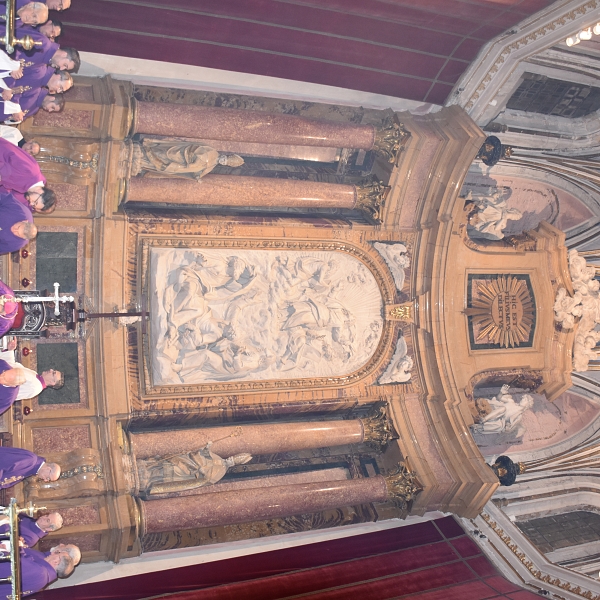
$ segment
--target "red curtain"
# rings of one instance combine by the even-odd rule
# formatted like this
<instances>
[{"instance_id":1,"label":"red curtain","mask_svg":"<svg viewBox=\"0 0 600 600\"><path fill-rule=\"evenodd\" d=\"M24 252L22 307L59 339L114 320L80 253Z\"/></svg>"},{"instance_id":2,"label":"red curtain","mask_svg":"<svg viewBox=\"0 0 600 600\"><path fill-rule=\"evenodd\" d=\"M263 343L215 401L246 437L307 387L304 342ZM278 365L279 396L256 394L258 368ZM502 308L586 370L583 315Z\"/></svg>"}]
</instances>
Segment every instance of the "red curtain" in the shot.
<instances>
[{"instance_id":1,"label":"red curtain","mask_svg":"<svg viewBox=\"0 0 600 600\"><path fill-rule=\"evenodd\" d=\"M35 595L38 600L62 599L79 600L111 599L120 600L138 600L163 595L170 600L275 600L292 596L328 600L375 600L410 597L428 600L476 600L491 599L534 600L539 597L517 587L502 577L452 517L373 533L176 569L43 592Z\"/></svg>"}]
</instances>

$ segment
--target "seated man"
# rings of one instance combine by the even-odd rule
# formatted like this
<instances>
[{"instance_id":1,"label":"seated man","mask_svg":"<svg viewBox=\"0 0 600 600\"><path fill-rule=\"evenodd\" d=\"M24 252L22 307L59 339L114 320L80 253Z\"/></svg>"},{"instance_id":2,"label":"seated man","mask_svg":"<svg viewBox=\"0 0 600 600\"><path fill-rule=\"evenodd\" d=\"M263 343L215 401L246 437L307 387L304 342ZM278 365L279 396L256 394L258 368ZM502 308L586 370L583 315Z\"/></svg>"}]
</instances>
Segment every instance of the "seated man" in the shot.
<instances>
[{"instance_id":1,"label":"seated man","mask_svg":"<svg viewBox=\"0 0 600 600\"><path fill-rule=\"evenodd\" d=\"M0 359L0 414L4 413L16 401L20 386L26 382L25 372L20 368L14 368L5 361Z\"/></svg>"},{"instance_id":2,"label":"seated man","mask_svg":"<svg viewBox=\"0 0 600 600\"><path fill-rule=\"evenodd\" d=\"M57 19L49 19L44 23L36 27L36 30L41 34L45 36L54 42L62 33L63 25L61 21Z\"/></svg>"},{"instance_id":3,"label":"seated man","mask_svg":"<svg viewBox=\"0 0 600 600\"><path fill-rule=\"evenodd\" d=\"M56 531L62 528L63 524L62 516L57 512L52 512L34 519L24 515L19 515L19 531L21 542L25 547L32 548L41 538L45 537L48 533ZM8 516L0 517L0 534L8 533L10 529L8 522Z\"/></svg>"},{"instance_id":4,"label":"seated man","mask_svg":"<svg viewBox=\"0 0 600 600\"><path fill-rule=\"evenodd\" d=\"M34 156L38 154L40 150L39 144L33 140L26 141L20 131L15 127L4 125L0 125L0 137L14 145L21 148L30 155Z\"/></svg>"},{"instance_id":5,"label":"seated man","mask_svg":"<svg viewBox=\"0 0 600 600\"><path fill-rule=\"evenodd\" d=\"M42 553L25 547L21 552L21 570L22 584L21 589L23 596L29 595L38 592L57 579L67 577L71 574L74 568L73 561L67 553L51 554L46 556ZM11 573L10 562L0 562L0 578L9 577ZM0 598L11 597L11 583L1 583L0 588Z\"/></svg>"},{"instance_id":6,"label":"seated man","mask_svg":"<svg viewBox=\"0 0 600 600\"><path fill-rule=\"evenodd\" d=\"M17 124L37 113L40 108L50 113L62 111L65 105L63 94L49 94L48 88L40 88L19 94L15 94L10 101L0 100L0 120L10 124Z\"/></svg>"},{"instance_id":7,"label":"seated man","mask_svg":"<svg viewBox=\"0 0 600 600\"><path fill-rule=\"evenodd\" d=\"M30 239L34 239L37 234L37 228L33 223L33 219L31 211L16 199L14 195L0 187L0 254L10 253L18 250L26 245Z\"/></svg>"},{"instance_id":8,"label":"seated man","mask_svg":"<svg viewBox=\"0 0 600 600\"><path fill-rule=\"evenodd\" d=\"M73 85L73 80L71 75L66 71L56 71L54 67L43 64L28 64L22 68L22 75L18 76L14 75L2 76L2 84L0 87L3 87L2 98L6 101L12 101L13 95L33 90L38 88L47 87L50 94L62 93L70 89Z\"/></svg>"},{"instance_id":9,"label":"seated man","mask_svg":"<svg viewBox=\"0 0 600 600\"><path fill-rule=\"evenodd\" d=\"M15 300L14 291L3 282L0 280L0 337L4 335L11 329L17 315L18 308L18 304Z\"/></svg>"},{"instance_id":10,"label":"seated man","mask_svg":"<svg viewBox=\"0 0 600 600\"><path fill-rule=\"evenodd\" d=\"M25 377L25 382L19 386L16 400L20 400L32 398L40 394L46 388L60 389L64 385L64 381L62 372L52 369L44 371L40 375L34 371L25 367L16 361L14 352L17 343L14 337L8 344L7 350L0 352L0 363L5 362L11 366L22 370Z\"/></svg>"},{"instance_id":11,"label":"seated man","mask_svg":"<svg viewBox=\"0 0 600 600\"><path fill-rule=\"evenodd\" d=\"M27 477L36 476L46 482L55 481L59 479L61 471L60 466L55 463L46 463L44 458L24 449L9 447L0 447L0 489L12 487Z\"/></svg>"},{"instance_id":12,"label":"seated man","mask_svg":"<svg viewBox=\"0 0 600 600\"><path fill-rule=\"evenodd\" d=\"M61 11L68 9L71 5L71 0L40 0L40 2L36 2L36 4L42 3L46 5L49 10ZM31 0L16 0L15 3L17 10L18 10L32 3Z\"/></svg>"},{"instance_id":13,"label":"seated man","mask_svg":"<svg viewBox=\"0 0 600 600\"><path fill-rule=\"evenodd\" d=\"M78 546L73 544L67 544L61 543L56 546L51 548L47 555L54 553L67 553L73 561L74 566L78 565L81 559L81 552Z\"/></svg>"},{"instance_id":14,"label":"seated man","mask_svg":"<svg viewBox=\"0 0 600 600\"><path fill-rule=\"evenodd\" d=\"M34 26L45 23L48 19L48 6L42 2L36 1L38 2L29 2L20 7L16 5L17 11L15 22L16 25L25 24Z\"/></svg>"},{"instance_id":15,"label":"seated man","mask_svg":"<svg viewBox=\"0 0 600 600\"><path fill-rule=\"evenodd\" d=\"M35 158L20 148L16 147L5 139L0 138L0 185L6 190L19 192L23 194L30 192L37 192L42 195L45 190L46 180L41 171L38 163Z\"/></svg>"}]
</instances>

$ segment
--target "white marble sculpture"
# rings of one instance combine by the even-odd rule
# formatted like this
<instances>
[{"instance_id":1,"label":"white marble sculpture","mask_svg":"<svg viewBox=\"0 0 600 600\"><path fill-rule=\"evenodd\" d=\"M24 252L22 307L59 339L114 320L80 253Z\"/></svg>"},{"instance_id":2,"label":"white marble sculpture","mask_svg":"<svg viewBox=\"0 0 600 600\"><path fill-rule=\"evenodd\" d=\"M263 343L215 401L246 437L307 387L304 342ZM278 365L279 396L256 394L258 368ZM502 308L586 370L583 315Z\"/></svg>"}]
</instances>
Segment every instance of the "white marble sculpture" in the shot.
<instances>
[{"instance_id":1,"label":"white marble sculpture","mask_svg":"<svg viewBox=\"0 0 600 600\"><path fill-rule=\"evenodd\" d=\"M598 354L595 348L600 339L600 333L597 329L600 324L600 282L595 279L595 267L587 265L585 258L580 256L576 250L572 249L569 253L569 269L573 285L574 293L571 297L565 288L559 288L554 307L556 320L566 329L572 329L575 325L575 319L579 318L576 331L573 349L573 369L577 372L583 372L588 370L590 360L598 360Z\"/></svg>"},{"instance_id":2,"label":"white marble sculpture","mask_svg":"<svg viewBox=\"0 0 600 600\"><path fill-rule=\"evenodd\" d=\"M152 378L154 385L197 384L208 382L343 376L356 370L366 363L375 351L383 330L381 293L372 274L361 261L343 252L262 250L192 249L151 248L150 257L151 283Z\"/></svg>"},{"instance_id":3,"label":"white marble sculpture","mask_svg":"<svg viewBox=\"0 0 600 600\"><path fill-rule=\"evenodd\" d=\"M504 230L509 220L519 220L524 216L519 210L512 208L508 208L507 201L503 196L503 192L497 191L488 195L475 195L470 191L464 199L473 201L479 210L470 225L476 232L476 237L480 237L492 240L500 240L504 238Z\"/></svg>"},{"instance_id":4,"label":"white marble sculpture","mask_svg":"<svg viewBox=\"0 0 600 600\"><path fill-rule=\"evenodd\" d=\"M379 377L378 384L404 383L410 381L411 377L411 371L413 367L413 359L407 355L408 350L405 338L402 335L398 340L396 349L391 361L384 373Z\"/></svg>"},{"instance_id":5,"label":"white marble sculpture","mask_svg":"<svg viewBox=\"0 0 600 600\"><path fill-rule=\"evenodd\" d=\"M522 419L523 413L533 407L533 397L528 394L523 394L517 402L509 392L509 385L504 385L497 396L488 400L492 410L489 414L482 418L481 422L472 426L473 432L481 434L492 434L514 432L519 436L523 434L525 429L522 423Z\"/></svg>"},{"instance_id":6,"label":"white marble sculpture","mask_svg":"<svg viewBox=\"0 0 600 600\"><path fill-rule=\"evenodd\" d=\"M401 291L405 282L405 269L410 266L410 260L407 248L403 243L386 243L376 242L372 245L381 255L390 269L397 289Z\"/></svg>"}]
</instances>

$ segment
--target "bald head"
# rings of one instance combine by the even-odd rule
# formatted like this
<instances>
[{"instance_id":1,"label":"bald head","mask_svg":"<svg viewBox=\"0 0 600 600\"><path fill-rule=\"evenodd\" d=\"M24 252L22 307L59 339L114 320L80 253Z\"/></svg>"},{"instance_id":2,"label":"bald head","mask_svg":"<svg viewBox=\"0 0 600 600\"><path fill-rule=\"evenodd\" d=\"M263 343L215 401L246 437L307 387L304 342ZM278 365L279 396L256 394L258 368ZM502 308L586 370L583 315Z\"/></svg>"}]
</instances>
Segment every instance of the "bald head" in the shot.
<instances>
[{"instance_id":1,"label":"bald head","mask_svg":"<svg viewBox=\"0 0 600 600\"><path fill-rule=\"evenodd\" d=\"M48 514L40 516L36 521L39 528L43 531L49 533L61 529L63 525L63 519L61 515L57 512L52 512Z\"/></svg>"},{"instance_id":2,"label":"bald head","mask_svg":"<svg viewBox=\"0 0 600 600\"><path fill-rule=\"evenodd\" d=\"M37 234L37 228L34 224L27 221L21 221L16 223L11 227L11 231L15 236L23 239L30 240L35 238Z\"/></svg>"},{"instance_id":3,"label":"bald head","mask_svg":"<svg viewBox=\"0 0 600 600\"><path fill-rule=\"evenodd\" d=\"M17 11L17 15L23 24L34 26L45 23L48 19L48 6L41 2L30 2Z\"/></svg>"},{"instance_id":4,"label":"bald head","mask_svg":"<svg viewBox=\"0 0 600 600\"><path fill-rule=\"evenodd\" d=\"M54 554L66 553L70 556L75 566L80 563L81 557L81 552L78 546L71 544L66 544L62 543L54 547L49 551Z\"/></svg>"},{"instance_id":5,"label":"bald head","mask_svg":"<svg viewBox=\"0 0 600 600\"><path fill-rule=\"evenodd\" d=\"M37 476L41 479L46 482L50 482L55 481L59 479L61 473L61 469L59 465L55 463L43 463L37 472Z\"/></svg>"}]
</instances>

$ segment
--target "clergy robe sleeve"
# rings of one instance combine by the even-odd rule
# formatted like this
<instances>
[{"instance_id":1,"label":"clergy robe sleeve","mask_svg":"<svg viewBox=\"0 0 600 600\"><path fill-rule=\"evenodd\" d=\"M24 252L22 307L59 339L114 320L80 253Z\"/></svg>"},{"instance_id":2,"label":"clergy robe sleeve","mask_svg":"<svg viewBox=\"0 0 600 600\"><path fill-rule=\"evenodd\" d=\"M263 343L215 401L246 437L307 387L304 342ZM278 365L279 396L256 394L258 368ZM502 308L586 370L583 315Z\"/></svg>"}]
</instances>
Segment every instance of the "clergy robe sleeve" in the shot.
<instances>
[{"instance_id":1,"label":"clergy robe sleeve","mask_svg":"<svg viewBox=\"0 0 600 600\"><path fill-rule=\"evenodd\" d=\"M40 467L46 460L25 449L8 447L0 447L0 488L7 488L12 486L21 481L25 478L36 474Z\"/></svg>"},{"instance_id":2,"label":"clergy robe sleeve","mask_svg":"<svg viewBox=\"0 0 600 600\"><path fill-rule=\"evenodd\" d=\"M13 145L0 137L0 183L6 190L14 190L21 193L26 193L32 186L41 181L45 183L45 179L35 158L20 148Z\"/></svg>"}]
</instances>

